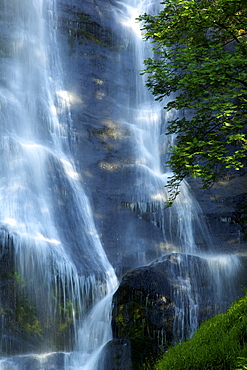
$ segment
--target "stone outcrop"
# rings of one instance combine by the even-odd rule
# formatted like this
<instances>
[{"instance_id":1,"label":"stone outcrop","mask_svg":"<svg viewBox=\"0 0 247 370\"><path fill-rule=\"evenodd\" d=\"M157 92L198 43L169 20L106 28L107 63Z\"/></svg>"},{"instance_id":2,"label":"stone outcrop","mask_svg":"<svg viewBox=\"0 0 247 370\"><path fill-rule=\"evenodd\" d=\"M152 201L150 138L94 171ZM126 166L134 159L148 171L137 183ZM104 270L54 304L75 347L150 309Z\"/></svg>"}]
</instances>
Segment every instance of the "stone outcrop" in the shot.
<instances>
[{"instance_id":1,"label":"stone outcrop","mask_svg":"<svg viewBox=\"0 0 247 370\"><path fill-rule=\"evenodd\" d=\"M41 345L41 340L40 329L35 310L33 306L28 301L27 297L23 296L23 292L21 286L24 283L20 281L20 276L15 268L15 263L13 241L7 232L2 228L0 231L1 236L0 255L0 303L1 307L0 336L1 339L0 346L1 353L6 354L24 352L22 351L30 352Z\"/></svg>"},{"instance_id":2,"label":"stone outcrop","mask_svg":"<svg viewBox=\"0 0 247 370\"><path fill-rule=\"evenodd\" d=\"M168 237L169 211L163 211L164 203L150 199L139 199L138 193L141 186L145 191L146 181L146 173L139 173L137 182L135 163L136 159L135 146L131 124L124 115L125 110L132 109L131 102L135 100L138 88L133 82L141 71L137 70L133 44L126 29L121 28L121 21L114 16L119 6L110 0L93 0L79 1L58 0L59 20L59 40L62 46L61 55L65 72L65 85L71 99L71 115L73 122L71 137L71 149L78 165L78 169L85 189L90 195L94 212L96 225L107 253L108 257L119 275L141 264L148 264L164 252L177 250L176 231L174 225ZM245 171L242 170L209 189L200 189L197 181L188 179L191 189L203 211L199 220L209 226L210 233L213 238L213 247L216 252L238 253L246 248L246 204L247 184ZM207 249L206 243L201 236L196 235L197 241L202 249ZM179 219L174 219L173 225L179 224ZM168 240L164 242L164 231ZM160 198L164 197L164 193L159 193ZM165 129L161 126L161 136ZM139 248L132 248L134 244ZM151 189L155 195L155 189Z\"/></svg>"},{"instance_id":3,"label":"stone outcrop","mask_svg":"<svg viewBox=\"0 0 247 370\"><path fill-rule=\"evenodd\" d=\"M196 256L180 254L170 254L154 262L148 266L141 267L128 272L123 277L119 287L113 298L113 316L112 325L114 338L129 340L131 348L131 360L134 369L141 369L146 361L152 364L152 359L156 359L158 354L162 353L172 344L191 335L191 331L200 325L204 321L216 313L218 308L217 295L217 289L207 260Z\"/></svg>"},{"instance_id":4,"label":"stone outcrop","mask_svg":"<svg viewBox=\"0 0 247 370\"><path fill-rule=\"evenodd\" d=\"M227 177L223 178L219 183L215 184L209 189L199 189L198 182L194 180L189 179L190 184L202 209L204 218L212 233L215 239L215 247L224 253L228 253L245 254L247 243L247 168L245 168L240 171L231 174Z\"/></svg>"},{"instance_id":5,"label":"stone outcrop","mask_svg":"<svg viewBox=\"0 0 247 370\"><path fill-rule=\"evenodd\" d=\"M15 263L15 248L13 238L3 227L0 231L0 307L0 353L4 355L11 355L23 353L31 353L40 351L40 348L47 351L52 346L54 350L71 350L74 344L74 332L72 312L69 307L64 308L64 297L61 288L61 293L57 295L56 302L51 302L51 305L56 313L55 321L51 318L47 320L48 315L42 313L44 302L41 297L41 302L38 306L35 301L31 299L30 294L28 294L28 282L21 275ZM47 313L49 309L47 305L46 309Z\"/></svg>"},{"instance_id":6,"label":"stone outcrop","mask_svg":"<svg viewBox=\"0 0 247 370\"><path fill-rule=\"evenodd\" d=\"M106 344L104 348L102 359L101 358L102 369L113 370L133 370L131 355L132 348L130 339L113 339Z\"/></svg>"}]
</instances>

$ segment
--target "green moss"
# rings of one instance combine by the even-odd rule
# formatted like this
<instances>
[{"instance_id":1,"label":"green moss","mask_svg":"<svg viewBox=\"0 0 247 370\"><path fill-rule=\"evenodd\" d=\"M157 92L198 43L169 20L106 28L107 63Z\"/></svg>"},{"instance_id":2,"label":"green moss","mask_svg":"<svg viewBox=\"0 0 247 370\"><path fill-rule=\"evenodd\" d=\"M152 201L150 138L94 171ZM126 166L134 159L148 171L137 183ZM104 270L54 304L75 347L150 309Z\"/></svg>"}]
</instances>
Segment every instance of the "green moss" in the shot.
<instances>
[{"instance_id":1,"label":"green moss","mask_svg":"<svg viewBox=\"0 0 247 370\"><path fill-rule=\"evenodd\" d=\"M144 308L137 303L133 301L131 301L128 306L123 304L119 306L118 313L116 318L116 322L118 327L118 337L123 338L127 337L132 338L136 338L141 337L145 334L143 333L144 327L144 322L146 319L146 314Z\"/></svg>"},{"instance_id":2,"label":"green moss","mask_svg":"<svg viewBox=\"0 0 247 370\"><path fill-rule=\"evenodd\" d=\"M38 301L32 291L35 287L34 281L30 278L24 277L15 266L14 249L11 237L6 237L5 244L0 245L1 258L0 261L0 282L1 280L0 292L1 304L0 311L2 319L2 324L0 328L1 344L1 352L7 355L10 355L33 351L47 348L47 347L60 350L71 350L74 344L74 322L78 315L78 309L77 304L69 299L69 287L62 285L59 287L54 285L54 300L51 294L49 301L50 307L46 307L45 303Z\"/></svg>"},{"instance_id":3,"label":"green moss","mask_svg":"<svg viewBox=\"0 0 247 370\"><path fill-rule=\"evenodd\" d=\"M192 339L185 342L175 347L169 349L156 367L156 370L208 370L213 370L244 369L244 367L236 367L241 365L240 358L247 358L247 295L234 303L225 314L220 314L210 319L201 326Z\"/></svg>"},{"instance_id":4,"label":"green moss","mask_svg":"<svg viewBox=\"0 0 247 370\"><path fill-rule=\"evenodd\" d=\"M149 322L146 310L148 304L143 305L143 304L138 303L143 301L142 293L139 291L135 291L135 298L138 302L129 298L128 290L123 289L122 293L123 301L118 304L115 317L114 319L117 327L117 338L129 338L131 343L131 358L133 370L153 369L155 361L157 360L157 353L159 352L157 340L154 338L155 336ZM149 326L152 333L148 333L149 329Z\"/></svg>"},{"instance_id":5,"label":"green moss","mask_svg":"<svg viewBox=\"0 0 247 370\"><path fill-rule=\"evenodd\" d=\"M34 301L30 299L27 288L28 282L22 277L20 273L15 270L9 273L9 277L13 283L13 296L11 310L4 309L5 322L8 329L13 333L15 337L28 342L37 347L50 345L54 350L71 350L74 339L74 319L78 314L78 308L73 305L72 301L68 299L65 300L63 294L63 290L57 290L61 293L52 297L51 303L56 313L55 317L50 317L48 313L37 307Z\"/></svg>"},{"instance_id":6,"label":"green moss","mask_svg":"<svg viewBox=\"0 0 247 370\"><path fill-rule=\"evenodd\" d=\"M33 335L34 335L42 339L42 333L41 335L42 330L40 324L40 322L37 316L35 308L31 305L30 304L27 299L23 299L17 303L16 314L16 325L18 326L18 330L21 330L24 334Z\"/></svg>"},{"instance_id":7,"label":"green moss","mask_svg":"<svg viewBox=\"0 0 247 370\"><path fill-rule=\"evenodd\" d=\"M80 38L78 39L85 38L89 40L89 41L97 43L104 46L108 46L101 41L97 38L95 36L93 33L86 30L82 28L78 28L74 31L76 32L76 37Z\"/></svg>"},{"instance_id":8,"label":"green moss","mask_svg":"<svg viewBox=\"0 0 247 370\"><path fill-rule=\"evenodd\" d=\"M103 28L102 25L94 21L89 14L81 12L76 12L78 13L74 13L75 19L72 25L70 22L70 28L69 32L70 36L68 41L71 47L74 47L74 44L72 38L77 39L78 43L82 44L88 41L96 43L105 47L114 47L115 45L114 36L111 30L107 28Z\"/></svg>"},{"instance_id":9,"label":"green moss","mask_svg":"<svg viewBox=\"0 0 247 370\"><path fill-rule=\"evenodd\" d=\"M76 16L78 20L79 21L83 23L86 23L90 21L90 15L86 13L81 12L77 12L73 14L77 15Z\"/></svg>"},{"instance_id":10,"label":"green moss","mask_svg":"<svg viewBox=\"0 0 247 370\"><path fill-rule=\"evenodd\" d=\"M16 290L16 297L15 318L13 324L17 331L20 331L24 334L33 335L42 340L42 331L40 321L37 314L36 309L30 302L26 293L25 294L25 289L26 285L25 281L19 272L15 270L13 273L13 278L15 282Z\"/></svg>"},{"instance_id":11,"label":"green moss","mask_svg":"<svg viewBox=\"0 0 247 370\"><path fill-rule=\"evenodd\" d=\"M56 345L56 350L65 350L63 349L69 350L72 348L73 344L71 340L74 338L74 333L73 318L78 316L78 311L73 305L71 300L67 299L65 305L58 302L54 296L54 300L56 300L56 309L57 313L53 329L51 328L53 332ZM74 308L75 312L72 312Z\"/></svg>"}]
</instances>

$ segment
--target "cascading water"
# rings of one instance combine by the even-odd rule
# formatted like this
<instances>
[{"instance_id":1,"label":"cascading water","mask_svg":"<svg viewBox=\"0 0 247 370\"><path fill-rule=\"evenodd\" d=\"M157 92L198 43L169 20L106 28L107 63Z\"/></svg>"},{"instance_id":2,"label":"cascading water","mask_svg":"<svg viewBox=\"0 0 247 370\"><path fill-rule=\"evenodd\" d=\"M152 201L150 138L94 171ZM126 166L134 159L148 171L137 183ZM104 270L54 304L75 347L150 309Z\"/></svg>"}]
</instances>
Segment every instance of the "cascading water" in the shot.
<instances>
[{"instance_id":1,"label":"cascading water","mask_svg":"<svg viewBox=\"0 0 247 370\"><path fill-rule=\"evenodd\" d=\"M136 177L133 182L133 187L132 191L135 197L135 201L128 205L132 210L143 214L149 209L153 210L157 217L154 222L159 223L164 231L165 243L181 249L187 253L194 253L197 249L194 230L199 230L198 234L203 235L207 243L210 243L210 238L201 220L201 212L198 205L192 198L188 184L184 182L180 190L180 194L172 209L162 213L167 198L166 189L163 188L172 172L164 165L167 158L166 153L173 140L165 135L167 122L175 112L165 112L161 103L156 102L145 86L145 76L140 76L139 72L144 69L143 60L152 56L149 44L143 42L140 27L135 18L141 14L148 13L155 14L159 12L160 6L157 2L147 1L123 2L119 1L116 11L116 18L119 22L119 26L124 36L125 46L134 64L130 77L128 102L123 102L123 106L119 109L123 124L129 126L134 140L133 144L136 149L134 165L136 169Z\"/></svg>"},{"instance_id":2,"label":"cascading water","mask_svg":"<svg viewBox=\"0 0 247 370\"><path fill-rule=\"evenodd\" d=\"M71 122L68 96L62 85L62 70L60 64L56 39L56 0L2 0L1 5L1 32L2 32L0 109L1 123L1 170L0 196L1 244L3 253L7 247L13 255L13 273L23 291L23 295L15 305L23 305L15 309L27 311L22 314L27 317L32 311L36 324L36 334L38 345L33 344L34 351L47 351L54 347L70 350L78 339L78 331L92 306L115 288L117 280L113 269L106 256L96 231L89 201L81 185L80 176L76 169L70 154L70 128ZM1 361L0 368L25 368L25 357L17 357ZM2 353L11 352L12 334L6 332L2 342ZM106 335L90 341L90 353L110 337ZM94 320L94 327L100 319L100 325L110 325L109 308L108 313ZM44 368L45 359L36 357L39 368ZM30 330L34 329L35 323L28 323ZM19 320L24 320L20 313ZM37 309L33 312L33 305Z\"/></svg>"},{"instance_id":3,"label":"cascading water","mask_svg":"<svg viewBox=\"0 0 247 370\"><path fill-rule=\"evenodd\" d=\"M133 181L132 200L127 206L140 217L145 217L146 212L154 212L153 222L162 229L164 238L163 253L179 252L176 258L176 266L171 267L170 275L176 281L174 291L175 310L174 329L174 339L178 341L192 335L199 325L198 315L200 282L200 274L194 260L187 259L189 254L205 259L212 286L216 303L214 313L224 311L234 298L234 278L241 267L237 256L216 255L212 252L215 248L214 242L203 220L201 209L191 193L189 185L184 180L181 186L179 195L170 209L162 210L168 197L164 186L171 174L170 169L165 166L166 156L169 146L173 144L174 137L168 139L165 135L167 121L179 113L174 111L164 112L163 107L164 103L156 102L145 86L145 76L141 76L137 73L145 68L143 60L153 56L150 45L142 40L141 25L137 23L136 18L142 14L158 14L162 6L155 1L144 0L124 1L119 0L115 11L116 19L123 35L126 53L133 63L129 76L129 86L128 97L119 108L119 121L128 126L133 137L133 145L136 149L134 165L136 177ZM205 246L201 251L200 245Z\"/></svg>"},{"instance_id":4,"label":"cascading water","mask_svg":"<svg viewBox=\"0 0 247 370\"><path fill-rule=\"evenodd\" d=\"M23 338L18 331L10 333L2 319L3 332L1 346L3 354L12 353L12 347L18 347L18 353L33 353L37 354L1 358L0 365L1 370L45 369L54 368L58 369L83 370L102 369L98 361L104 344L111 339L111 296L117 284L116 276L103 248L95 226L89 199L82 185L81 175L74 162L70 148L72 142L70 96L63 84L63 70L60 64L56 31L57 23L56 0L2 0L0 7L1 14L0 103L1 134L0 141L0 194L1 252L13 256L11 278L20 291L17 302L13 302L13 309L19 310L19 319L30 331L30 337ZM153 217L151 222L162 230L164 240L157 255L167 255L172 252L177 252L176 269L169 271L179 283L174 291L176 306L174 329L180 339L193 333L198 326L197 311L199 293L192 288L191 281L199 279L197 267L188 262L186 271L183 266L188 254L199 255L207 261L219 302L225 303L214 308L216 312L228 303L223 301L224 292L233 288L225 283L227 274L233 282L239 263L235 257L206 255L200 252L200 244L207 245L209 250L214 246L202 219L201 210L191 194L189 186L184 182L179 196L171 209L163 211L166 196L164 187L170 172L163 164L166 159L166 152L171 142L165 135L166 123L169 117L146 89L144 77L140 76L144 60L151 54L149 45L142 41L140 28L135 19L140 13L158 13L160 5L156 1L140 0L115 1L112 9L122 46L120 54L125 56L119 64L119 75L127 78L129 88L115 109L118 125L127 127L131 135L134 157L129 165L133 170L133 180L129 191L131 199L124 205L143 219L148 211ZM147 260L141 244L136 245L137 265L145 264ZM31 336L37 336L30 347L25 347ZM25 323L25 315L33 315L32 323ZM20 345L13 341L14 336L18 337ZM1 302L1 313L5 310L4 302ZM9 321L14 320L10 314Z\"/></svg>"}]
</instances>

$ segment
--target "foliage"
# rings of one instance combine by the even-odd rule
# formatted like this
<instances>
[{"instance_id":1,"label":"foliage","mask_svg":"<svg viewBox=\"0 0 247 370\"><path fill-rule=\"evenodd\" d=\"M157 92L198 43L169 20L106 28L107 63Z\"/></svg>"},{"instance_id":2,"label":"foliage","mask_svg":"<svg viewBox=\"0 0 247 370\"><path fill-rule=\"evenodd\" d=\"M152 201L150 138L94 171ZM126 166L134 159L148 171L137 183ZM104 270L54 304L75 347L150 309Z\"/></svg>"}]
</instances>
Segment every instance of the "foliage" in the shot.
<instances>
[{"instance_id":1,"label":"foliage","mask_svg":"<svg viewBox=\"0 0 247 370\"><path fill-rule=\"evenodd\" d=\"M242 357L238 358L238 365L236 369L237 370L247 370L247 358L243 358Z\"/></svg>"},{"instance_id":2,"label":"foliage","mask_svg":"<svg viewBox=\"0 0 247 370\"><path fill-rule=\"evenodd\" d=\"M50 307L46 307L47 312L43 313L32 298L28 292L27 281L19 272L15 271L13 273L13 278L15 282L15 298L14 316L12 319L12 330L16 331L16 333L21 333L21 338L29 337L29 340L33 340L36 344L40 343L52 346L54 350L69 350L72 348L74 340L74 324L73 320L78 317L77 307L75 307L70 299L65 299L63 290L60 288L52 298L53 307L56 314L54 317L50 317L48 311Z\"/></svg>"},{"instance_id":3,"label":"foliage","mask_svg":"<svg viewBox=\"0 0 247 370\"><path fill-rule=\"evenodd\" d=\"M244 131L247 117L247 0L166 0L162 11L156 16L145 14L138 18L143 23L144 39L151 39L153 43L154 57L146 60L144 73L148 75L146 84L158 100L171 95L171 99L166 105L164 109L185 112L168 122L168 134L177 134L176 144L170 150L170 158L168 164L174 173L167 185L172 201L176 196L178 187L183 178L190 176L200 179L204 188L209 186L220 178L230 168L237 170L244 166L246 158L247 139Z\"/></svg>"},{"instance_id":4,"label":"foliage","mask_svg":"<svg viewBox=\"0 0 247 370\"><path fill-rule=\"evenodd\" d=\"M30 334L34 336L38 336L42 340L42 336L41 332L42 332L39 319L38 319L36 311L34 306L30 305L28 299L22 299L22 301L18 303L17 307L16 308L16 326L17 324L19 330L23 331L23 335L28 334Z\"/></svg>"},{"instance_id":5,"label":"foliage","mask_svg":"<svg viewBox=\"0 0 247 370\"><path fill-rule=\"evenodd\" d=\"M156 367L156 370L170 370L174 369L179 370L207 370L245 369L247 362L247 295L234 303L225 314L220 314L210 319L203 324L201 326L195 334L193 338L187 341L169 349Z\"/></svg>"},{"instance_id":6,"label":"foliage","mask_svg":"<svg viewBox=\"0 0 247 370\"><path fill-rule=\"evenodd\" d=\"M26 294L24 293L26 284L25 280L18 271L13 271L13 277L15 281L16 294L15 299L15 319L13 323L17 330L22 332L24 337L27 334L31 335L40 339L43 339L41 325L40 321L37 314L36 309L30 302Z\"/></svg>"}]
</instances>

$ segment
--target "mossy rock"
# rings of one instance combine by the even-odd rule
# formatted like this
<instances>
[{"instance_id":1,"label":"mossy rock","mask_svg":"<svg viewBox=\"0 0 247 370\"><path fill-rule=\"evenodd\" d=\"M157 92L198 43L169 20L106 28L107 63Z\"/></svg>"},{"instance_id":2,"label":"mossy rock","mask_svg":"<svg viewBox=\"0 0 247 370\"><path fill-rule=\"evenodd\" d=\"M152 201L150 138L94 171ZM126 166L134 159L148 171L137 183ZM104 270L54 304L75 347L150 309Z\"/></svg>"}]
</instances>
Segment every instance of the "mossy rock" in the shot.
<instances>
[{"instance_id":1,"label":"mossy rock","mask_svg":"<svg viewBox=\"0 0 247 370\"><path fill-rule=\"evenodd\" d=\"M39 304L31 296L28 287L28 282L21 275L15 265L15 248L13 242L13 238L4 230L0 230L0 307L0 325L1 351L2 355L12 355L22 353L34 352L51 348L55 350L69 351L73 348L75 335L74 334L74 319L77 313L72 311L72 303L67 299L64 304L63 289L54 289L55 294L50 297L51 304L56 310L56 314L55 318L47 313L48 309Z\"/></svg>"},{"instance_id":2,"label":"mossy rock","mask_svg":"<svg viewBox=\"0 0 247 370\"><path fill-rule=\"evenodd\" d=\"M104 27L100 24L92 19L90 14L85 13L81 12L76 12L73 14L74 20L69 22L69 27L68 32L70 36L76 39L80 43L84 43L88 41L96 43L105 47L116 47L116 38L112 31L108 28ZM71 39L69 42L71 43Z\"/></svg>"},{"instance_id":3,"label":"mossy rock","mask_svg":"<svg viewBox=\"0 0 247 370\"><path fill-rule=\"evenodd\" d=\"M119 287L113 297L113 316L112 325L114 338L126 338L130 340L133 369L140 369L144 366L151 366L160 354L164 353L168 347L173 345L180 339L175 337L174 324L176 317L177 308L180 303L184 306L180 309L185 310L183 323L184 329L183 336L186 337L190 335L191 326L189 317L190 303L186 301L188 298L184 291L183 283L191 282L190 293L192 296L197 297L198 323L200 323L214 314L213 296L214 290L213 282L209 279L210 274L207 261L203 258L178 253L165 256L148 266L141 267L126 273L123 277Z\"/></svg>"}]
</instances>

